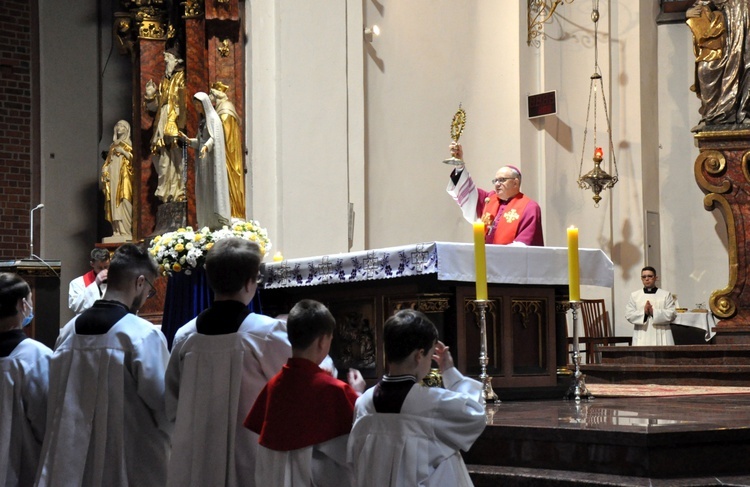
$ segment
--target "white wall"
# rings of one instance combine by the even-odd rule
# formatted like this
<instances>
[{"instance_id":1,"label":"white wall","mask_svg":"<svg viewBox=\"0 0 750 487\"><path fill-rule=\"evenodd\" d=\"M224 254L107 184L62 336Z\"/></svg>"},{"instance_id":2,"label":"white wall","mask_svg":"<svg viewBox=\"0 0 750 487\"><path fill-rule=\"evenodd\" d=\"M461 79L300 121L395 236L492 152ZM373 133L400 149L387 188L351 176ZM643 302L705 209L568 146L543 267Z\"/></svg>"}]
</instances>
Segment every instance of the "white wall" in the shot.
<instances>
[{"instance_id":1,"label":"white wall","mask_svg":"<svg viewBox=\"0 0 750 487\"><path fill-rule=\"evenodd\" d=\"M692 53L692 37L687 26L680 24L659 26L659 160L661 193L662 277L665 288L678 295L680 306L692 308L701 303L707 307L710 293L726 286L728 281L727 233L724 219L719 211L706 212L703 205L704 196L694 179L694 162L699 153L690 129L699 123L699 100L689 89L694 80L694 57Z\"/></svg>"}]
</instances>

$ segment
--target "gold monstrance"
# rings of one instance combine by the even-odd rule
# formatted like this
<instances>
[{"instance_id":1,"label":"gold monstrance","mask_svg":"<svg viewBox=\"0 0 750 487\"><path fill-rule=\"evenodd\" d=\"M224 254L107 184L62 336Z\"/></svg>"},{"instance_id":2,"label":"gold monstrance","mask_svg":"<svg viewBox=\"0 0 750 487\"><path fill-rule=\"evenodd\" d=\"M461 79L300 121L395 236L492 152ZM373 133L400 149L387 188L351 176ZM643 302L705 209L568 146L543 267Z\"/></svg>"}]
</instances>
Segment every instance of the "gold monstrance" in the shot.
<instances>
[{"instance_id":1,"label":"gold monstrance","mask_svg":"<svg viewBox=\"0 0 750 487\"><path fill-rule=\"evenodd\" d=\"M464 129L466 121L466 114L459 103L459 109L454 115L451 124L451 137L454 143L458 142ZM443 163L453 165L460 166L464 164L463 160L455 157L451 157L443 161Z\"/></svg>"}]
</instances>

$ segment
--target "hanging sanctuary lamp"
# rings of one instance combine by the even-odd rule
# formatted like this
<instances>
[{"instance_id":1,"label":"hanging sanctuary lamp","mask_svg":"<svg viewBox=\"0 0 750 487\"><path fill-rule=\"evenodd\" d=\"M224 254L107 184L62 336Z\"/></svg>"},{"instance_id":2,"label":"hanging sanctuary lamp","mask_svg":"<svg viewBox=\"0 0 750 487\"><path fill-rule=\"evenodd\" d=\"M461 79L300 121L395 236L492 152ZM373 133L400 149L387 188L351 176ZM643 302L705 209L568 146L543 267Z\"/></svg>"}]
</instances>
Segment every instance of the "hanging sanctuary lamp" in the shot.
<instances>
[{"instance_id":1,"label":"hanging sanctuary lamp","mask_svg":"<svg viewBox=\"0 0 750 487\"><path fill-rule=\"evenodd\" d=\"M594 0L594 6L590 17L594 23L594 51L595 55L594 72L590 78L590 88L579 171L578 184L581 189L591 189L594 194L593 199L597 208L602 198L599 194L604 190L614 187L618 180L618 174L612 136L610 120L601 72L598 62L598 28L599 12L598 8L599 0ZM601 103L604 113L608 146L608 155L611 159L614 170L614 175L609 174L600 166L604 158L604 150L597 145L597 91L601 92ZM590 118L592 110L592 100L593 102L593 141L594 153L593 158L594 168L583 175L583 160L586 153L586 143Z\"/></svg>"}]
</instances>

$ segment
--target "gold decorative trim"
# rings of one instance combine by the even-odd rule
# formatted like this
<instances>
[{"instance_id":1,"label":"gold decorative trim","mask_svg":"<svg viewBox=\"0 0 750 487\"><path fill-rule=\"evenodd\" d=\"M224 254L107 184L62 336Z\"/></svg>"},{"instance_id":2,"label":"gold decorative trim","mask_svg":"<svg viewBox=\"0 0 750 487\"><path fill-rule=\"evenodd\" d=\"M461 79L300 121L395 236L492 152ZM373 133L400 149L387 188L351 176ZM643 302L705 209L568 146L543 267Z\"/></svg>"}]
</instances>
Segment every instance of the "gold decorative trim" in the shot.
<instances>
[{"instance_id":1,"label":"gold decorative trim","mask_svg":"<svg viewBox=\"0 0 750 487\"><path fill-rule=\"evenodd\" d=\"M741 164L741 168L746 181L750 182L750 169L749 165L750 157L750 152L745 152L742 157Z\"/></svg>"},{"instance_id":2,"label":"gold decorative trim","mask_svg":"<svg viewBox=\"0 0 750 487\"><path fill-rule=\"evenodd\" d=\"M716 176L724 172L726 168L726 159L722 152L714 150L705 150L700 153L696 159L694 167L695 178L699 185L701 187L709 192L723 194L727 193L731 190L732 184L730 180L725 180L718 186L713 184L707 180L703 173L703 169L712 176Z\"/></svg>"},{"instance_id":3,"label":"gold decorative trim","mask_svg":"<svg viewBox=\"0 0 750 487\"><path fill-rule=\"evenodd\" d=\"M750 137L750 130L746 129L740 130L727 130L707 131L699 132L694 135L694 139L703 140L716 138L743 139Z\"/></svg>"},{"instance_id":4,"label":"gold decorative trim","mask_svg":"<svg viewBox=\"0 0 750 487\"><path fill-rule=\"evenodd\" d=\"M184 13L183 18L187 19L194 18L198 18L203 17L205 13L204 2L203 0L187 0L180 3L184 8Z\"/></svg>"},{"instance_id":5,"label":"gold decorative trim","mask_svg":"<svg viewBox=\"0 0 750 487\"><path fill-rule=\"evenodd\" d=\"M427 314L436 313L442 313L450 308L450 298L447 296L435 296L424 295L406 299L391 300L392 309L394 313L403 309L413 309Z\"/></svg>"},{"instance_id":6,"label":"gold decorative trim","mask_svg":"<svg viewBox=\"0 0 750 487\"><path fill-rule=\"evenodd\" d=\"M135 19L138 25L138 37L144 39L150 39L161 40L166 39L167 33L164 26L164 20L163 12L153 7L145 7L135 12Z\"/></svg>"},{"instance_id":7,"label":"gold decorative trim","mask_svg":"<svg viewBox=\"0 0 750 487\"><path fill-rule=\"evenodd\" d=\"M224 40L220 42L218 48L217 48L219 53L221 57L228 57L230 50L230 43L229 39L224 39Z\"/></svg>"},{"instance_id":8,"label":"gold decorative trim","mask_svg":"<svg viewBox=\"0 0 750 487\"><path fill-rule=\"evenodd\" d=\"M733 297L730 294L737 284L738 270L737 242L734 217L729 203L723 196L713 193L705 196L704 201L704 209L710 211L718 206L724 217L727 227L729 267L729 282L725 288L713 291L709 300L709 306L711 310L717 317L726 319L732 317L736 312L736 304Z\"/></svg>"}]
</instances>

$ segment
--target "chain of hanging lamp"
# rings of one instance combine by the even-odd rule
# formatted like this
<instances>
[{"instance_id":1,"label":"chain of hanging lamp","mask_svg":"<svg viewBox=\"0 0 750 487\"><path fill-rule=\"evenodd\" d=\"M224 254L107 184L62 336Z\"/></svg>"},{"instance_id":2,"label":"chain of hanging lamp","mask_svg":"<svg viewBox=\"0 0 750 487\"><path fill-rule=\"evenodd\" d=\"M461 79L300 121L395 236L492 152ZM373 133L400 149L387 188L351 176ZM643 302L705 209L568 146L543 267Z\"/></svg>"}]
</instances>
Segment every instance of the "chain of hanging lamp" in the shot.
<instances>
[{"instance_id":1,"label":"chain of hanging lamp","mask_svg":"<svg viewBox=\"0 0 750 487\"><path fill-rule=\"evenodd\" d=\"M586 119L579 171L578 184L581 189L591 189L594 194L593 199L597 208L602 198L600 194L603 190L614 187L618 180L618 172L612 138L611 126L601 72L598 61L598 40L599 0L592 0L592 9L591 18L594 23L594 51L595 55L594 72L591 77ZM597 146L597 86L601 94L607 132L609 156L614 168L614 176L610 175L600 167L604 157L603 149ZM594 168L583 175L583 161L586 150L589 120L592 107L593 98L593 122Z\"/></svg>"}]
</instances>

